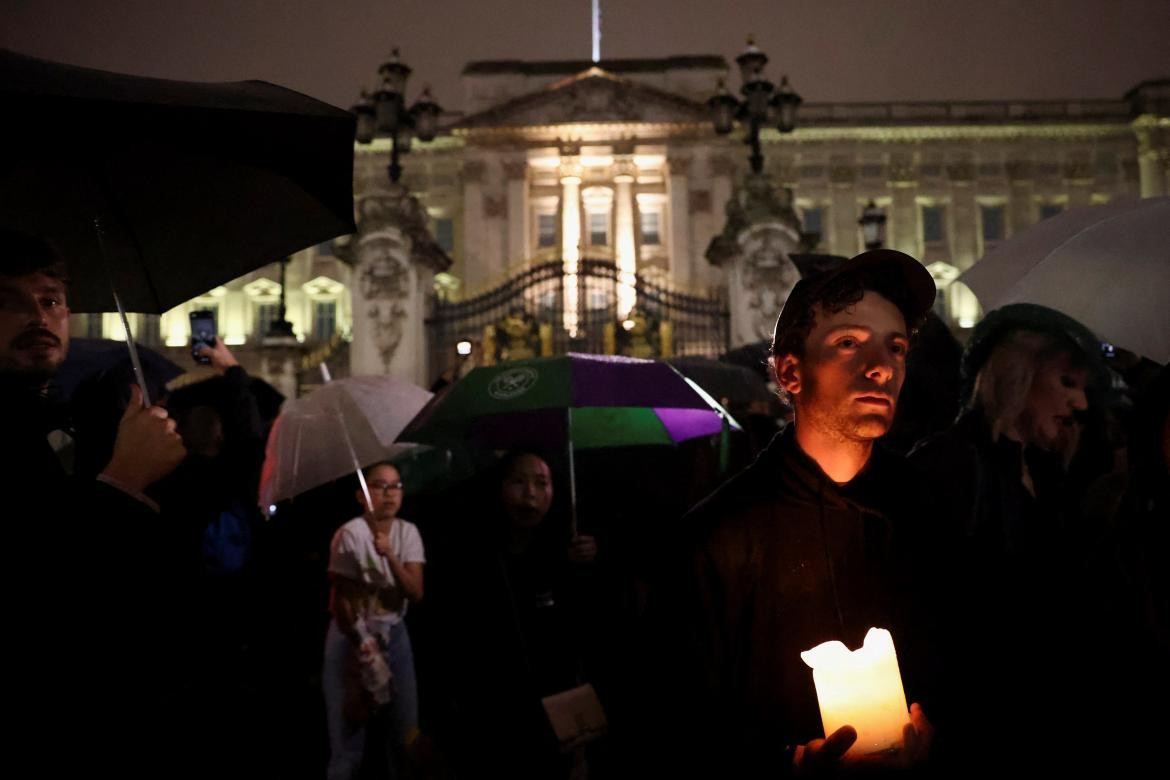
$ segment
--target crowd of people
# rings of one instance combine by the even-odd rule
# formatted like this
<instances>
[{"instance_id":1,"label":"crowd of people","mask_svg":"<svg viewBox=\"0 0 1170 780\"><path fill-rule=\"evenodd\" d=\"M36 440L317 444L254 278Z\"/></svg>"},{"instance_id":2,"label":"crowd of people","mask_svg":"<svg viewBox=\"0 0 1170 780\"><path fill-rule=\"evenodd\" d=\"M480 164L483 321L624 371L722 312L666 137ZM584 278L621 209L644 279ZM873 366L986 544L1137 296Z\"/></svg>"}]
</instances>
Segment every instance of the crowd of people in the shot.
<instances>
[{"instance_id":1,"label":"crowd of people","mask_svg":"<svg viewBox=\"0 0 1170 780\"><path fill-rule=\"evenodd\" d=\"M174 394L147 408L128 371L109 373L98 414L55 396L53 380L69 345L68 277L52 245L36 236L5 230L0 259L0 403L5 439L0 462L11 543L5 593L18 638L6 644L22 753L45 763L110 764L129 774L186 770L260 776L601 778L666 774L747 777L845 772L954 775L1019 769L1121 771L1151 763L1167 717L1151 704L1167 693L1170 623L1166 558L1170 456L1170 391L1167 368L1107 348L1077 321L1046 307L1018 303L986 314L962 348L930 315L935 285L921 263L897 251L873 250L800 279L779 314L767 366L787 412L770 441L733 447L736 474L725 480L714 442L699 439L671 448L597 450L577 457L577 522L571 522L564 452L513 451L457 484L415 484L410 461L367 464L360 476L307 493L262 520L254 505L268 424L243 370L222 342L203 350L217 376L211 392ZM852 725L824 735L812 675L799 653L831 639L855 649L874 625L892 630L909 705L901 749L876 754L857 749Z\"/></svg>"}]
</instances>

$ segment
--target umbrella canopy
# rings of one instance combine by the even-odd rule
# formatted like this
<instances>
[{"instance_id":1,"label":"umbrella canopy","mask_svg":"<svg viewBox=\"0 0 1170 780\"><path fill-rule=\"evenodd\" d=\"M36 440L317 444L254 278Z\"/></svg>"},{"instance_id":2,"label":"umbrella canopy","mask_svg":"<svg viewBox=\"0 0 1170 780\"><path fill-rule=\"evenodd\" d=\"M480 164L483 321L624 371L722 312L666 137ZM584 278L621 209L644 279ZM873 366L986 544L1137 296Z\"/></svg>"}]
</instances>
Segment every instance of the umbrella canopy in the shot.
<instances>
[{"instance_id":1,"label":"umbrella canopy","mask_svg":"<svg viewBox=\"0 0 1170 780\"><path fill-rule=\"evenodd\" d=\"M66 358L53 378L53 384L63 398L70 398L82 383L96 381L108 376L114 381L127 382L131 379L131 364L124 341L107 339L73 338L70 342ZM170 381L184 373L184 369L166 357L139 344L137 348L144 372L153 394L159 394ZM119 389L126 392L125 383Z\"/></svg>"},{"instance_id":2,"label":"umbrella canopy","mask_svg":"<svg viewBox=\"0 0 1170 780\"><path fill-rule=\"evenodd\" d=\"M566 355L477 368L435 398L402 433L403 440L424 443L470 442L492 448L534 447L547 450L571 444L574 449L633 445L670 444L696 437L721 433L725 426L739 427L728 413L706 392L665 363L631 358L570 353Z\"/></svg>"},{"instance_id":3,"label":"umbrella canopy","mask_svg":"<svg viewBox=\"0 0 1170 780\"><path fill-rule=\"evenodd\" d=\"M357 469L395 456L409 449L409 445L394 443L406 425L431 398L432 394L414 385L384 376L349 377L327 383L307 396L286 402L269 435L261 478L259 503L264 508L351 473Z\"/></svg>"},{"instance_id":4,"label":"umbrella canopy","mask_svg":"<svg viewBox=\"0 0 1170 780\"><path fill-rule=\"evenodd\" d=\"M693 380L714 397L725 400L730 403L747 405L753 402L769 402L773 396L768 390L766 381L755 371L744 366L698 356L687 356L672 359L668 362L681 373Z\"/></svg>"},{"instance_id":5,"label":"umbrella canopy","mask_svg":"<svg viewBox=\"0 0 1170 780\"><path fill-rule=\"evenodd\" d=\"M229 280L309 246L354 231L352 189L354 118L347 112L277 86L256 81L224 84L189 83L117 74L54 63L0 49L0 100L6 108L0 147L0 224L50 237L65 257L71 277L70 304L75 311L113 310L112 283L128 311L160 313ZM103 225L100 238L95 228L95 218Z\"/></svg>"},{"instance_id":6,"label":"umbrella canopy","mask_svg":"<svg viewBox=\"0 0 1170 780\"><path fill-rule=\"evenodd\" d=\"M1165 326L1170 305L1170 198L1160 197L1071 210L1047 219L1003 244L959 277L971 288L986 311L1008 304L1025 302L1045 305L1075 318L1100 336L1126 349L1161 363L1170 362L1170 329Z\"/></svg>"}]
</instances>

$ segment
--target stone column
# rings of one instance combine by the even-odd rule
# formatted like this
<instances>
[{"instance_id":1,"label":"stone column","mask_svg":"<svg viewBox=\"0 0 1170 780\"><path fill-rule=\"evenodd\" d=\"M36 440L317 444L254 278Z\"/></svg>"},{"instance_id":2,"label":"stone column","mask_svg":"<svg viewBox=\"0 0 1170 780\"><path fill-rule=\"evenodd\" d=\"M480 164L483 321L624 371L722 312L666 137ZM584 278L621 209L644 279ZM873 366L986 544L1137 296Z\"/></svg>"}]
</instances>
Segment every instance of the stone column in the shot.
<instances>
[{"instance_id":1,"label":"stone column","mask_svg":"<svg viewBox=\"0 0 1170 780\"><path fill-rule=\"evenodd\" d=\"M888 242L893 248L920 259L919 221L918 206L916 199L917 189L917 170L909 154L894 154L890 158L888 184L891 191L890 235Z\"/></svg>"},{"instance_id":2,"label":"stone column","mask_svg":"<svg viewBox=\"0 0 1170 780\"><path fill-rule=\"evenodd\" d=\"M506 255L506 266L510 268L528 259L531 245L528 233L529 219L527 169L527 160L522 157L505 159L502 163L506 180L508 227Z\"/></svg>"},{"instance_id":3,"label":"stone column","mask_svg":"<svg viewBox=\"0 0 1170 780\"><path fill-rule=\"evenodd\" d=\"M1151 85L1142 91L1151 93L1142 97L1142 107L1146 112L1133 121L1132 125L1138 144L1138 160L1140 179L1140 190L1142 198L1170 195L1170 93L1170 87L1163 85Z\"/></svg>"},{"instance_id":4,"label":"stone column","mask_svg":"<svg viewBox=\"0 0 1170 780\"><path fill-rule=\"evenodd\" d=\"M486 229L483 208L483 184L486 168L484 161L476 159L469 159L464 162L462 171L463 193L463 236L464 250L463 261L465 290L477 290L485 286L492 275L484 249L484 240Z\"/></svg>"},{"instance_id":5,"label":"stone column","mask_svg":"<svg viewBox=\"0 0 1170 780\"><path fill-rule=\"evenodd\" d=\"M623 157L615 162L615 260L618 272L618 291L617 316L623 321L636 304L636 292L635 287L637 267L637 255L635 233L632 188L635 170L632 160Z\"/></svg>"},{"instance_id":6,"label":"stone column","mask_svg":"<svg viewBox=\"0 0 1170 780\"><path fill-rule=\"evenodd\" d=\"M1068 209L1090 206L1094 177L1092 163L1088 152L1075 152L1067 158L1063 167L1063 175L1068 196Z\"/></svg>"},{"instance_id":7,"label":"stone column","mask_svg":"<svg viewBox=\"0 0 1170 780\"><path fill-rule=\"evenodd\" d=\"M1027 160L1012 160L1007 163L1006 168L1009 181L1008 219L1010 231L1009 237L1028 229L1036 222L1035 213L1033 171L1032 163Z\"/></svg>"},{"instance_id":8,"label":"stone column","mask_svg":"<svg viewBox=\"0 0 1170 780\"><path fill-rule=\"evenodd\" d=\"M849 158L835 157L830 161L829 174L831 185L831 220L829 245L833 253L846 257L851 257L857 254L860 243L858 221L860 214L855 188L856 168Z\"/></svg>"},{"instance_id":9,"label":"stone column","mask_svg":"<svg viewBox=\"0 0 1170 780\"><path fill-rule=\"evenodd\" d=\"M949 163L947 170L951 185L951 199L953 234L951 245L952 251L951 263L961 271L971 267L979 258L979 243L977 229L979 224L974 187L975 172L973 164L965 159Z\"/></svg>"},{"instance_id":10,"label":"stone column","mask_svg":"<svg viewBox=\"0 0 1170 780\"><path fill-rule=\"evenodd\" d=\"M353 340L350 346L351 375L389 375L427 387L431 383L424 321L432 298L434 274L450 267L451 261L428 233L426 214L420 203L401 186L387 183L387 187L368 192L358 202L358 234L349 251L354 266L353 305Z\"/></svg>"},{"instance_id":11,"label":"stone column","mask_svg":"<svg viewBox=\"0 0 1170 780\"><path fill-rule=\"evenodd\" d=\"M692 158L683 156L673 156L668 159L669 177L667 181L669 209L667 220L669 226L668 253L672 277L677 281L688 286L694 285L699 278L691 248L690 200L689 177Z\"/></svg>"},{"instance_id":12,"label":"stone column","mask_svg":"<svg viewBox=\"0 0 1170 780\"><path fill-rule=\"evenodd\" d=\"M581 220L580 197L581 169L575 158L562 158L560 180L562 188L560 209L561 215L562 258L564 266L564 314L563 325L572 338L576 338L578 331L580 304L579 270L581 235Z\"/></svg>"}]
</instances>

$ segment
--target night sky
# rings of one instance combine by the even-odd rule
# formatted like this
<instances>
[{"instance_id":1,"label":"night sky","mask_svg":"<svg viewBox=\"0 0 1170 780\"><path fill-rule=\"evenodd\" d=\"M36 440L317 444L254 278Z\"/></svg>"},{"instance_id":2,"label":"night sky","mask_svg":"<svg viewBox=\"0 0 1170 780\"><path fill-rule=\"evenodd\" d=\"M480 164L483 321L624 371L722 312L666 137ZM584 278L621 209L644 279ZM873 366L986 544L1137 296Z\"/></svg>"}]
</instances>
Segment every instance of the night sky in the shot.
<instances>
[{"instance_id":1,"label":"night sky","mask_svg":"<svg viewBox=\"0 0 1170 780\"><path fill-rule=\"evenodd\" d=\"M741 49L749 32L771 59L767 72L775 81L784 72L808 102L871 100L1117 98L1141 80L1170 76L1170 0L753 0L722 2L707 0L603 0L602 57L655 57L679 54L720 54L731 60ZM0 0L0 46L69 63L159 77L198 80L266 79L346 108L353 103L361 86L374 86L376 69L394 43L401 47L404 61L416 68L409 89L411 99L428 82L446 109L461 109L460 71L467 60L590 58L590 0L134 0Z\"/></svg>"}]
</instances>

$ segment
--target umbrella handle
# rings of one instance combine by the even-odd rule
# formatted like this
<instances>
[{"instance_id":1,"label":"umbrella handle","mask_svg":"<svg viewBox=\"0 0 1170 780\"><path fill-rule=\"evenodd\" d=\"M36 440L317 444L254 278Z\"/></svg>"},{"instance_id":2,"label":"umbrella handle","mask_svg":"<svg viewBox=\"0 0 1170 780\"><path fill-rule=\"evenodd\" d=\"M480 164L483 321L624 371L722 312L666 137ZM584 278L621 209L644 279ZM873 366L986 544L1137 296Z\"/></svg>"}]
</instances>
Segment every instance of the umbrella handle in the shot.
<instances>
[{"instance_id":1,"label":"umbrella handle","mask_svg":"<svg viewBox=\"0 0 1170 780\"><path fill-rule=\"evenodd\" d=\"M126 312L110 272L104 237L104 229L100 216L95 216L93 222L103 260L110 283L115 305L119 315L125 337L134 374L141 391L143 407L148 409L151 405L151 400L136 346L128 322Z\"/></svg>"}]
</instances>

